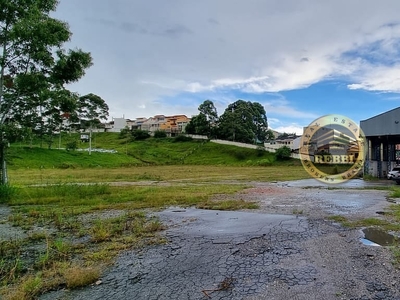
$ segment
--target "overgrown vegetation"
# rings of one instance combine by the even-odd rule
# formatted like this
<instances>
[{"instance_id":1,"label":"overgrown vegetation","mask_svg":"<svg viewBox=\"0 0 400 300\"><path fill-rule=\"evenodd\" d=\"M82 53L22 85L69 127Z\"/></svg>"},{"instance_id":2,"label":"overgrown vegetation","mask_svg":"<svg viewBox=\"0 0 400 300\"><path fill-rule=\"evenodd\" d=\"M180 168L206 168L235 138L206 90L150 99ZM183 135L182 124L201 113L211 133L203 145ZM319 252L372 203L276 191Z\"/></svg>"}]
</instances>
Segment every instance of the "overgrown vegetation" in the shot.
<instances>
[{"instance_id":1,"label":"overgrown vegetation","mask_svg":"<svg viewBox=\"0 0 400 300\"><path fill-rule=\"evenodd\" d=\"M55 168L68 169L102 167L110 168L155 165L214 165L257 166L287 165L291 164L301 166L300 160L288 159L281 161L277 161L276 154L267 152L261 146L257 149L244 148L214 143L202 140L194 140L185 136L178 136L174 138L148 138L144 140L132 141L130 137L120 138L120 133L92 133L92 151L90 155L87 150L89 146L87 142L79 142L79 134L62 135L59 143L60 149L49 149L41 148L38 139L31 142L20 142L14 145L9 149L7 159L10 171L10 181L13 175L12 170L21 169L51 169ZM98 149L113 151L116 153L108 153ZM69 149L77 151L65 151L65 148ZM73 140L74 146L69 145Z\"/></svg>"},{"instance_id":2,"label":"overgrown vegetation","mask_svg":"<svg viewBox=\"0 0 400 300\"><path fill-rule=\"evenodd\" d=\"M291 149L287 146L283 146L276 150L275 154L278 160L286 160L290 159L291 153Z\"/></svg>"},{"instance_id":3,"label":"overgrown vegetation","mask_svg":"<svg viewBox=\"0 0 400 300\"><path fill-rule=\"evenodd\" d=\"M10 184L6 184L4 185L0 185L0 204L8 202L11 198L11 197L15 195L16 189L15 187L8 185Z\"/></svg>"}]
</instances>

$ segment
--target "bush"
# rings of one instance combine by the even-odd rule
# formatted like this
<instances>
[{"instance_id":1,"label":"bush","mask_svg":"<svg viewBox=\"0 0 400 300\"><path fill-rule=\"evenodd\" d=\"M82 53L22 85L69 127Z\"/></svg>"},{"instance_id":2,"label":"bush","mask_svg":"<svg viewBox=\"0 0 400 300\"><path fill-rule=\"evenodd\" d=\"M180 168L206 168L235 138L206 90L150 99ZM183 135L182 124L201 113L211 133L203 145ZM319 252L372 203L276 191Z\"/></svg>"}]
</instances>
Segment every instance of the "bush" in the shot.
<instances>
[{"instance_id":1,"label":"bush","mask_svg":"<svg viewBox=\"0 0 400 300\"><path fill-rule=\"evenodd\" d=\"M158 130L154 132L154 138L166 138L167 136L166 132L163 130Z\"/></svg>"},{"instance_id":2,"label":"bush","mask_svg":"<svg viewBox=\"0 0 400 300\"><path fill-rule=\"evenodd\" d=\"M66 150L68 151L70 150L75 151L77 149L78 145L78 144L77 140L73 140L66 143Z\"/></svg>"},{"instance_id":3,"label":"bush","mask_svg":"<svg viewBox=\"0 0 400 300\"><path fill-rule=\"evenodd\" d=\"M282 147L276 150L275 155L278 161L279 160L286 160L290 159L291 155L291 149L289 147L285 146Z\"/></svg>"},{"instance_id":4,"label":"bush","mask_svg":"<svg viewBox=\"0 0 400 300\"><path fill-rule=\"evenodd\" d=\"M134 140L144 140L150 137L150 135L147 131L141 130L137 129L139 130L135 130L132 132L132 136Z\"/></svg>"},{"instance_id":5,"label":"bush","mask_svg":"<svg viewBox=\"0 0 400 300\"><path fill-rule=\"evenodd\" d=\"M174 142L186 142L194 140L192 139L194 138L183 135L178 135L178 136L174 138Z\"/></svg>"},{"instance_id":6,"label":"bush","mask_svg":"<svg viewBox=\"0 0 400 300\"><path fill-rule=\"evenodd\" d=\"M260 160L257 163L258 166L271 166L273 163L273 161L268 158Z\"/></svg>"},{"instance_id":7,"label":"bush","mask_svg":"<svg viewBox=\"0 0 400 300\"><path fill-rule=\"evenodd\" d=\"M120 139L128 138L130 136L131 132L131 131L128 127L124 127L126 128L121 129L118 137Z\"/></svg>"}]
</instances>

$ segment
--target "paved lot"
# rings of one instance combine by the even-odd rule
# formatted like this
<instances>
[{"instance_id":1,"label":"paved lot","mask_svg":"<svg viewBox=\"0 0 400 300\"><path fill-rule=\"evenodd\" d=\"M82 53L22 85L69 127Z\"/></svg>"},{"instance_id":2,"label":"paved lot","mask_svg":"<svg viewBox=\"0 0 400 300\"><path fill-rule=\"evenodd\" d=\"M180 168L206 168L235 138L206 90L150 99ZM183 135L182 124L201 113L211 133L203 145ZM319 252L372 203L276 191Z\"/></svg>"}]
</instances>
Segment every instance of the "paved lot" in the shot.
<instances>
[{"instance_id":1,"label":"paved lot","mask_svg":"<svg viewBox=\"0 0 400 300\"><path fill-rule=\"evenodd\" d=\"M295 187L285 183L268 184L255 183L253 188L234 197L260 201L261 207L257 212L229 212L174 208L159 213L160 218L169 228L164 232L169 243L137 251L128 251L121 254L116 263L101 279L101 284L74 291L59 291L45 295L41 299L233 299L270 299L274 300L295 299L358 299L399 299L399 271L391 265L390 251L386 248L366 246L360 242L362 231L345 229L326 217L333 214L344 214L350 217L376 216L376 209L383 209L388 205L385 192L346 189L340 190L330 190L319 187L305 187L299 183Z\"/></svg>"}]
</instances>

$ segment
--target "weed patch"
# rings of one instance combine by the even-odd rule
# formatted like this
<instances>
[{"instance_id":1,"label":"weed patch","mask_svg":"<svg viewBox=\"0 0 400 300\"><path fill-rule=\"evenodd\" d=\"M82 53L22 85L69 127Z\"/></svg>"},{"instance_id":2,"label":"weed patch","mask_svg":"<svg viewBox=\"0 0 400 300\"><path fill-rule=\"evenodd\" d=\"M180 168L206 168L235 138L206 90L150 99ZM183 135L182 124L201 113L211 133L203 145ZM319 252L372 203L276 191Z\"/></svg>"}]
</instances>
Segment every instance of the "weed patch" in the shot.
<instances>
[{"instance_id":1,"label":"weed patch","mask_svg":"<svg viewBox=\"0 0 400 300\"><path fill-rule=\"evenodd\" d=\"M4 185L0 184L0 204L5 203L7 203L11 198L15 196L17 192L17 188L7 184Z\"/></svg>"},{"instance_id":2,"label":"weed patch","mask_svg":"<svg viewBox=\"0 0 400 300\"><path fill-rule=\"evenodd\" d=\"M196 207L199 208L203 209L220 210L229 210L250 209L255 209L259 208L259 205L255 202L253 202L245 201L241 199L239 200L229 200L215 201L211 201L211 200L199 203Z\"/></svg>"},{"instance_id":3,"label":"weed patch","mask_svg":"<svg viewBox=\"0 0 400 300\"><path fill-rule=\"evenodd\" d=\"M95 282L99 279L101 272L101 268L91 267L72 266L65 271L64 276L66 282L66 286L71 289L88 285Z\"/></svg>"}]
</instances>

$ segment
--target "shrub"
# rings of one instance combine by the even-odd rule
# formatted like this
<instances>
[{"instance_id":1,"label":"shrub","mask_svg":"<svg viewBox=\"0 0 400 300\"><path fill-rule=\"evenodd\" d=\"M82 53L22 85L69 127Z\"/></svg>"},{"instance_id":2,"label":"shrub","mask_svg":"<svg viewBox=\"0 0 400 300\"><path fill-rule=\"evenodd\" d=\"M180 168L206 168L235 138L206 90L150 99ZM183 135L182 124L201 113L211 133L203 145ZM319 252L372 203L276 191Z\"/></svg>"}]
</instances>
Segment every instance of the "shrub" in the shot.
<instances>
[{"instance_id":1,"label":"shrub","mask_svg":"<svg viewBox=\"0 0 400 300\"><path fill-rule=\"evenodd\" d=\"M136 130L132 131L132 136L134 140L144 140L150 137L150 135L147 131L141 130L137 129L139 130Z\"/></svg>"},{"instance_id":2,"label":"shrub","mask_svg":"<svg viewBox=\"0 0 400 300\"><path fill-rule=\"evenodd\" d=\"M68 151L70 150L75 151L77 149L78 145L78 144L77 140L71 140L73 141L68 141L66 144L66 150Z\"/></svg>"},{"instance_id":3,"label":"shrub","mask_svg":"<svg viewBox=\"0 0 400 300\"><path fill-rule=\"evenodd\" d=\"M174 138L174 142L186 142L194 140L192 139L194 138L183 135L179 135Z\"/></svg>"},{"instance_id":4,"label":"shrub","mask_svg":"<svg viewBox=\"0 0 400 300\"><path fill-rule=\"evenodd\" d=\"M273 162L268 158L260 160L257 163L258 166L268 166L272 165Z\"/></svg>"},{"instance_id":5,"label":"shrub","mask_svg":"<svg viewBox=\"0 0 400 300\"><path fill-rule=\"evenodd\" d=\"M167 136L166 132L163 130L158 130L154 132L154 138L166 138Z\"/></svg>"},{"instance_id":6,"label":"shrub","mask_svg":"<svg viewBox=\"0 0 400 300\"><path fill-rule=\"evenodd\" d=\"M291 156L291 149L289 147L285 146L282 147L276 150L275 155L278 161L279 160L286 160L290 158Z\"/></svg>"},{"instance_id":7,"label":"shrub","mask_svg":"<svg viewBox=\"0 0 400 300\"><path fill-rule=\"evenodd\" d=\"M131 130L126 126L125 128L121 129L118 137L119 139L123 139L129 137L131 132Z\"/></svg>"}]
</instances>

